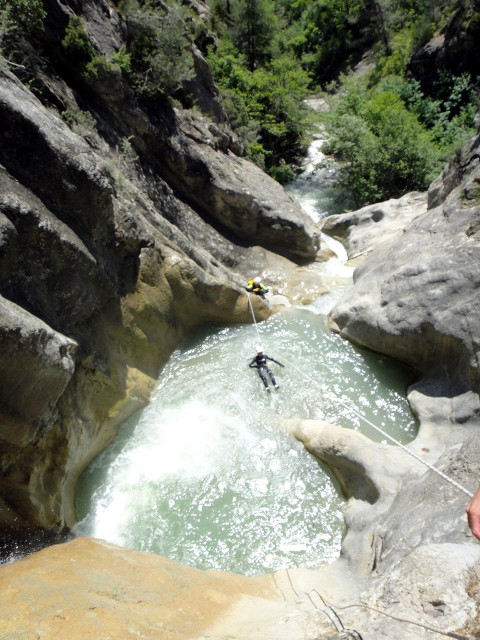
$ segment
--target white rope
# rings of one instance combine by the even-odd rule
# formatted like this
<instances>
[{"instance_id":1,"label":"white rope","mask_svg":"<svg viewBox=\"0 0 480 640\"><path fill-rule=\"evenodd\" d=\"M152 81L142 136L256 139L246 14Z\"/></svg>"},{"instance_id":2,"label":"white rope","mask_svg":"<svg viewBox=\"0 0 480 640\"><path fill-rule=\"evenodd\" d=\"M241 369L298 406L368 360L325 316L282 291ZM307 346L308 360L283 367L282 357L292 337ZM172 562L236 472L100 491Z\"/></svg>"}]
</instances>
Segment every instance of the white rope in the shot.
<instances>
[{"instance_id":1,"label":"white rope","mask_svg":"<svg viewBox=\"0 0 480 640\"><path fill-rule=\"evenodd\" d=\"M473 493L468 490L444 473L423 459L394 438L357 411L352 407L348 405L339 397L335 396L339 403L371 427L415 459L422 464L441 477L470 498L473 498ZM253 320L258 337L260 340L260 333L250 298L250 294L246 291ZM317 383L314 379L290 362L287 363L312 383L316 385Z\"/></svg>"},{"instance_id":2,"label":"white rope","mask_svg":"<svg viewBox=\"0 0 480 640\"><path fill-rule=\"evenodd\" d=\"M246 292L247 297L253 320L259 341L260 341L260 333L256 319L250 297L250 293Z\"/></svg>"},{"instance_id":3,"label":"white rope","mask_svg":"<svg viewBox=\"0 0 480 640\"><path fill-rule=\"evenodd\" d=\"M424 465L437 474L456 488L461 491L469 497L473 497L473 493L472 493L457 482L435 467L423 459L373 423L368 419L353 408L345 403L342 399L337 396L335 396L339 403L343 405L348 410L355 414L359 419L363 421L414 458L419 462ZM316 385L316 381L303 371L290 362L288 364L295 369L312 383Z\"/></svg>"}]
</instances>

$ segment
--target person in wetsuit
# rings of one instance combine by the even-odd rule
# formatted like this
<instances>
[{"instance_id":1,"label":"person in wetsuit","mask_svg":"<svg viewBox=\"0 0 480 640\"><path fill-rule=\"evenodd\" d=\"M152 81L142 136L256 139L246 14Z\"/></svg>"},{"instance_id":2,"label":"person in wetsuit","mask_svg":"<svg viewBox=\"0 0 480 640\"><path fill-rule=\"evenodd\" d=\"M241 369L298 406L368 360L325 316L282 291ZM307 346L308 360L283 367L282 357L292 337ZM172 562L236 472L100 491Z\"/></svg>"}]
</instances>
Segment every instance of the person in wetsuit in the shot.
<instances>
[{"instance_id":1,"label":"person in wetsuit","mask_svg":"<svg viewBox=\"0 0 480 640\"><path fill-rule=\"evenodd\" d=\"M254 368L256 367L259 375L262 380L266 390L270 393L270 388L268 382L267 373L275 389L280 388L276 381L273 373L269 367L268 368L267 361L269 360L274 362L283 368L284 366L283 364L263 353L263 349L260 345L257 348L257 355L253 358L249 364L249 367Z\"/></svg>"},{"instance_id":2,"label":"person in wetsuit","mask_svg":"<svg viewBox=\"0 0 480 640\"><path fill-rule=\"evenodd\" d=\"M247 292L253 293L260 296L260 297L265 298L265 294L269 291L267 287L262 283L260 277L256 277L253 279L248 281L247 285L244 287Z\"/></svg>"}]
</instances>

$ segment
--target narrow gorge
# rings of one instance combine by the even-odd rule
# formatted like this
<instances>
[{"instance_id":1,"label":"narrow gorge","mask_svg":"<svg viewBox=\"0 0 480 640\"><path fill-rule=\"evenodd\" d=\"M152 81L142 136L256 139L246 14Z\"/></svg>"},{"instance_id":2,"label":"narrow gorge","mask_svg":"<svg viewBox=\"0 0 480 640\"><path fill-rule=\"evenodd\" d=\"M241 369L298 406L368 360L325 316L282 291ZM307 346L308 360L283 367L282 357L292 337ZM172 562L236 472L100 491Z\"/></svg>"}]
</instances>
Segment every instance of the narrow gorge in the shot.
<instances>
[{"instance_id":1,"label":"narrow gorge","mask_svg":"<svg viewBox=\"0 0 480 640\"><path fill-rule=\"evenodd\" d=\"M349 213L333 215L318 225L284 188L239 153L239 144L228 125L219 95L201 52L193 48L195 75L190 85L201 111L190 112L167 98L138 98L119 70L103 85L66 82L67 58L58 44L73 12L80 16L94 48L108 57L120 49L125 33L114 2L45 0L45 30L40 41L46 55L35 92L17 78L11 65L0 63L0 485L0 533L4 557L31 539L44 549L1 566L0 637L5 640L43 638L142 638L173 640L300 640L358 638L400 640L479 637L480 546L468 530L465 515L467 496L396 446L372 440L345 425L278 412L276 426L327 465L345 501L343 512L345 530L338 558L315 569L290 568L252 577L220 571L201 571L152 554L124 549L104 541L70 534L77 521L75 494L81 472L113 441L122 422L148 403L159 374L177 347L197 329L246 325L273 317L282 308L308 305L329 293L332 282L313 267L332 256L320 232L343 242L354 270L354 284L328 313L329 330L356 346L399 361L416 373L407 398L420 430L408 448L473 493L480 482L479 400L480 342L480 151L480 135L459 150L426 193L413 193ZM246 295L243 285L252 274L261 274L274 292L268 301Z\"/></svg>"}]
</instances>

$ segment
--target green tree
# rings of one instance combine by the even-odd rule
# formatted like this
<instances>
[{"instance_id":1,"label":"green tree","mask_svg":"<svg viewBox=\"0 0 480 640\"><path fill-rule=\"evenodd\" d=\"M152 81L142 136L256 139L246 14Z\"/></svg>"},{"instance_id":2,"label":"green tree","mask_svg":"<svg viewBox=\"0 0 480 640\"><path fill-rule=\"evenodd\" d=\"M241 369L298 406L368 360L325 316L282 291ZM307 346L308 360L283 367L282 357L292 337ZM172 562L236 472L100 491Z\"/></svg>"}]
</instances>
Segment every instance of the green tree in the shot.
<instances>
[{"instance_id":1,"label":"green tree","mask_svg":"<svg viewBox=\"0 0 480 640\"><path fill-rule=\"evenodd\" d=\"M252 71L271 57L271 46L276 22L272 0L240 0L235 8L233 25L231 29L233 42L240 52L244 54L247 61L248 69Z\"/></svg>"},{"instance_id":2,"label":"green tree","mask_svg":"<svg viewBox=\"0 0 480 640\"><path fill-rule=\"evenodd\" d=\"M61 44L70 60L74 66L80 66L83 68L91 61L95 54L93 46L79 16L73 14L69 17L69 21L65 31L65 35Z\"/></svg>"},{"instance_id":3,"label":"green tree","mask_svg":"<svg viewBox=\"0 0 480 640\"><path fill-rule=\"evenodd\" d=\"M301 60L303 66L311 72L313 81L317 85L323 82L332 80L341 70L360 58L379 36L376 27L377 19L373 0L362 2L358 0L295 0L287 14L299 16L294 22L290 22L289 31L293 36L288 45ZM302 33L298 29L298 23L302 24Z\"/></svg>"},{"instance_id":4,"label":"green tree","mask_svg":"<svg viewBox=\"0 0 480 640\"><path fill-rule=\"evenodd\" d=\"M343 162L342 175L343 185L353 194L357 206L394 197L399 197L410 190L425 190L442 164L442 149L436 144L432 135L419 121L415 114L409 111L400 97L392 91L373 92L366 101L359 98L366 90L354 88L338 98L338 103L325 119L330 138L328 150L333 153Z\"/></svg>"},{"instance_id":5,"label":"green tree","mask_svg":"<svg viewBox=\"0 0 480 640\"><path fill-rule=\"evenodd\" d=\"M224 103L231 125L246 147L247 155L258 164L270 171L276 167L296 161L301 153L308 124L307 112L303 104L309 81L309 77L292 58L283 57L277 58L251 72L246 64L246 57L236 51L233 45L227 41L222 41L216 52L209 54L209 61L216 81L222 92ZM283 170L281 175L287 175L288 171Z\"/></svg>"}]
</instances>

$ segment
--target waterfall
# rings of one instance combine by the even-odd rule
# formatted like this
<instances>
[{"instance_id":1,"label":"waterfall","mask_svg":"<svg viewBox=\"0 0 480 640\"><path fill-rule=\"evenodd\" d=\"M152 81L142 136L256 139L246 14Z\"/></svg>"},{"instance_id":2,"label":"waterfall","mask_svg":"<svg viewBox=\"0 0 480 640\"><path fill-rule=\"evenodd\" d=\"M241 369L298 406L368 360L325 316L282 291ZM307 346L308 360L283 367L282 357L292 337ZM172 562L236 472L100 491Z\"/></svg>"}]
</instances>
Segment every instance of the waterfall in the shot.
<instances>
[{"instance_id":1,"label":"waterfall","mask_svg":"<svg viewBox=\"0 0 480 640\"><path fill-rule=\"evenodd\" d=\"M352 271L346 264L343 248L332 239L323 238L337 256L325 264L315 264L311 268L325 270L337 277L338 287L309 306L286 309L258 325L265 352L286 366L271 365L281 389L267 394L255 370L248 367L258 341L255 326L212 328L191 337L174 352L163 370L150 404L124 424L115 442L95 460L79 482L77 533L103 538L123 546L161 554L185 564L204 569L220 569L252 575L290 567L315 568L338 557L343 529L342 501L329 472L281 427L281 419L287 417L321 419L359 430L378 442L378 433L361 425L356 414L337 402L338 397L399 440L406 443L415 437L415 424L404 395L410 374L387 358L360 351L326 329L325 316L344 289L350 286ZM288 190L302 192L300 199L307 211L312 202L322 201L314 169ZM312 152L311 165L317 161Z\"/></svg>"}]
</instances>

